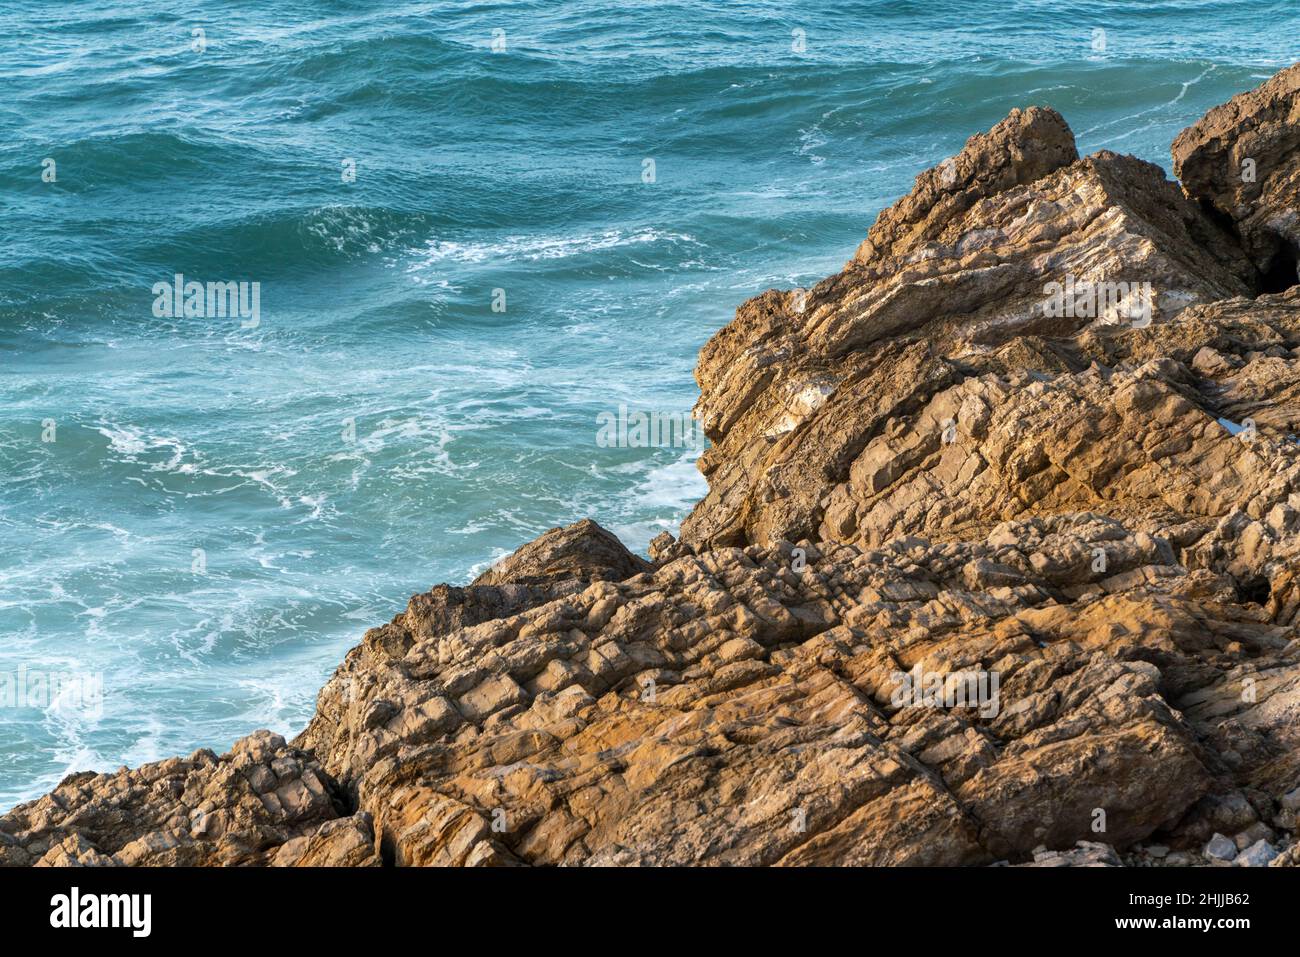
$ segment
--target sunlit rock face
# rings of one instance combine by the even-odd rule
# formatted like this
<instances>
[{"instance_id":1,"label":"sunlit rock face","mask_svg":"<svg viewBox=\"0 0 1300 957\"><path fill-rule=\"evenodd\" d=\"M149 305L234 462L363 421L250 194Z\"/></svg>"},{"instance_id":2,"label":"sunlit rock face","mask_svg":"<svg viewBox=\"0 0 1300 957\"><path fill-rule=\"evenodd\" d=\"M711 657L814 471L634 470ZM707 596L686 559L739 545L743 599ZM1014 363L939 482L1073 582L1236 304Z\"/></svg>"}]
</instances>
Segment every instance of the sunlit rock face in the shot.
<instances>
[{"instance_id":1,"label":"sunlit rock face","mask_svg":"<svg viewBox=\"0 0 1300 957\"><path fill-rule=\"evenodd\" d=\"M1300 864L1300 292L1278 278L1295 217L1296 69L1212 112L1174 144L1182 189L1151 164L1106 152L1080 159L1065 120L1048 109L1019 110L931 171L879 218L843 271L806 290L769 291L747 302L700 352L698 411L713 445L699 463L711 486L676 538L660 536L646 562L591 520L548 531L465 587L439 585L363 637L321 691L312 723L292 742L258 731L221 756L206 751L109 775L81 774L0 818L0 864L506 865L606 864L893 865ZM1253 157L1256 180L1238 185L1229 173Z\"/></svg>"},{"instance_id":2,"label":"sunlit rock face","mask_svg":"<svg viewBox=\"0 0 1300 957\"><path fill-rule=\"evenodd\" d=\"M1263 85L1211 110L1203 119L1177 136L1172 149L1175 171L1188 194L1235 230L1259 272L1261 281L1268 290L1282 290L1297 283L1297 253L1300 249L1300 63L1278 74Z\"/></svg>"}]
</instances>

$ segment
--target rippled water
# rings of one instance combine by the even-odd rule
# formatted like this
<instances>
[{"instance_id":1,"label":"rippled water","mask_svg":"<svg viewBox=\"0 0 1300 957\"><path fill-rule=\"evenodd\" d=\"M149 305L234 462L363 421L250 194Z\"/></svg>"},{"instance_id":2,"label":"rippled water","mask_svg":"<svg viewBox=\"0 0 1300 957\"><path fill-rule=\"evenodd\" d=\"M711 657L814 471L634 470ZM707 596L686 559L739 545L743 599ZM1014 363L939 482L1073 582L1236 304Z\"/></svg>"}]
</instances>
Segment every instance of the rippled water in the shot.
<instances>
[{"instance_id":1,"label":"rippled water","mask_svg":"<svg viewBox=\"0 0 1300 957\"><path fill-rule=\"evenodd\" d=\"M260 725L291 734L304 724L322 681L364 629L392 617L410 594L444 580L458 583L543 529L591 515L640 550L657 531L674 528L703 489L689 449L606 449L595 444L597 414L619 408L684 413L696 398L691 373L698 348L743 299L768 287L810 284L847 260L878 210L909 188L913 177L1018 105L1049 104L1066 114L1085 152L1106 147L1166 164L1170 139L1205 110L1295 60L1300 14L1294 2L962 2L631 4L601 2L377 4L276 0L254 4L4 4L0 9L0 517L0 675L103 676L102 704L77 699L78 687L0 708L0 808L48 789L69 769L106 769L229 742ZM260 320L155 317L153 285L180 273L191 280L259 282Z\"/></svg>"}]
</instances>

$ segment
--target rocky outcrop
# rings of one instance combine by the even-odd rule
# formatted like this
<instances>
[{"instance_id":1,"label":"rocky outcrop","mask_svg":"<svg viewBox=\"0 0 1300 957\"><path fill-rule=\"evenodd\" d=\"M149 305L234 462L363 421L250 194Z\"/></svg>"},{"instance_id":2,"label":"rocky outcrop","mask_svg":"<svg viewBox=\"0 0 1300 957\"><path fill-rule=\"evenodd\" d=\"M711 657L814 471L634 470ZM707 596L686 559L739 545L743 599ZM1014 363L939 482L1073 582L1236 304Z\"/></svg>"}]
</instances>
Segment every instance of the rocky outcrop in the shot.
<instances>
[{"instance_id":1,"label":"rocky outcrop","mask_svg":"<svg viewBox=\"0 0 1300 957\"><path fill-rule=\"evenodd\" d=\"M1300 256L1300 64L1283 71L1257 89L1242 94L1210 111L1203 119L1179 135L1173 145L1174 168L1188 195L1201 202L1238 233L1266 288L1284 289L1297 283L1297 260Z\"/></svg>"},{"instance_id":2,"label":"rocky outcrop","mask_svg":"<svg viewBox=\"0 0 1300 957\"><path fill-rule=\"evenodd\" d=\"M881 542L909 532L943 540L980 534L999 521L1082 510L1102 511L1117 517L1159 517L1170 524L1195 522L1208 527L1241 509L1259 518L1300 489L1300 465L1288 436L1300 430L1300 368L1294 348L1300 341L1300 297L1271 301L1269 314L1257 313L1235 342L1221 339L1228 316L1247 301L1193 307L1168 321L1145 329L1095 329L1052 342L1021 340L957 371L909 417L893 417L868 439L843 473L826 482L812 516L817 539ZM1242 440L1218 420L1253 421L1255 442ZM764 506L780 518L783 501L773 500ZM1045 362L1022 354L1027 348L1043 350ZM830 404L822 415L838 414Z\"/></svg>"},{"instance_id":3,"label":"rocky outcrop","mask_svg":"<svg viewBox=\"0 0 1300 957\"><path fill-rule=\"evenodd\" d=\"M714 445L700 460L711 487L676 539L656 538L647 563L590 520L548 532L464 587L438 586L361 640L320 693L312 722L292 743L261 731L219 758L209 752L109 775L73 775L49 795L0 817L0 864L526 865L721 864L763 865L1292 866L1300 852L1300 290L1265 289L1250 219L1223 215L1211 174L1188 173L1186 195L1151 164L1109 153L1079 159L1064 119L1047 109L1016 110L883 213L846 269L806 291L770 291L746 303L700 354L700 413ZM1185 135L1187 170L1214 170L1207 152L1274 123L1269 143L1290 135L1268 84L1228 121L1217 110ZM1274 210L1298 209L1282 188L1267 189Z\"/></svg>"},{"instance_id":4,"label":"rocky outcrop","mask_svg":"<svg viewBox=\"0 0 1300 957\"><path fill-rule=\"evenodd\" d=\"M517 585L536 588L564 588L575 584L584 585L596 581L619 581L650 569L650 564L632 553L612 534L589 518L563 528L554 528L519 549L476 578L470 587Z\"/></svg>"},{"instance_id":5,"label":"rocky outcrop","mask_svg":"<svg viewBox=\"0 0 1300 957\"><path fill-rule=\"evenodd\" d=\"M1265 656L1292 680L1300 679L1300 662L1284 655L1286 629L1271 624L1262 608L1239 606L1231 577L1181 569L1169 542L1102 517L1078 515L1003 527L983 542L941 545L905 538L877 551L849 545L730 548L678 559L621 583L599 582L570 599L419 643L399 659L350 658L321 693L321 713L339 714L326 733L314 726L307 734L324 766L372 817L386 858L405 863L969 864L1029 856L1037 846L1067 847L1101 833L1122 847L1177 826L1187 810L1214 790L1222 766L1172 700L1196 691L1255 727L1274 694L1238 707L1230 670ZM898 675L924 673L998 675L997 701L938 709L897 700ZM1205 663L1234 641L1238 646L1207 673ZM1091 571L1096 548L1109 556L1104 573ZM429 815L457 823L430 829Z\"/></svg>"},{"instance_id":6,"label":"rocky outcrop","mask_svg":"<svg viewBox=\"0 0 1300 957\"><path fill-rule=\"evenodd\" d=\"M959 155L918 176L914 190L889 208L880 213L854 258L863 263L881 259L900 259L929 242L937 241L949 223L960 218L978 201L1017 186L1030 184L1078 160L1073 134L1063 118L1053 110L1034 107L1015 111L987 133L973 135Z\"/></svg>"},{"instance_id":7,"label":"rocky outcrop","mask_svg":"<svg viewBox=\"0 0 1300 957\"><path fill-rule=\"evenodd\" d=\"M367 631L362 647L382 647L386 653L402 653L420 638L512 615L581 590L592 581L618 581L650 568L649 563L628 551L616 537L588 518L565 528L553 528L488 569L466 587L438 585L429 592L413 597L405 612L395 617L389 624Z\"/></svg>"},{"instance_id":8,"label":"rocky outcrop","mask_svg":"<svg viewBox=\"0 0 1300 957\"><path fill-rule=\"evenodd\" d=\"M1085 374L1090 361L1069 339L1084 332L1096 337L1109 327L1165 326L1190 306L1246 295L1253 269L1234 241L1151 164L1107 152L1072 162L1073 141L1059 115L1039 110L1013 114L990 134L973 138L956 158L919 177L915 191L884 213L846 270L803 292L768 292L740 306L735 320L703 347L696 375L702 392L696 412L713 444L699 460L711 488L682 526L682 540L695 548L813 537L884 539L906 521L880 515L856 526L848 512L869 513L881 495L900 505L908 495L933 500L939 493L915 482L914 464L940 449L946 428L974 428L980 441L986 412L1002 407L1031 462L1007 448L1009 474L1007 493L1015 499L1029 474L1038 473L1029 494L1070 499L1077 508L1094 504L1041 458L1037 432L1013 427L1021 411L1053 417L1052 405L1075 405L1090 388L1085 380L1058 383L1069 392L1041 400L1032 378L1062 372ZM1034 509L948 501L965 521L982 514L986 526ZM978 170L996 170L993 180L972 188L966 178ZM1047 135L1046 150L1024 137ZM949 477L965 484L970 475L960 471ZM935 529L908 525L911 532L929 534ZM979 387L970 380L981 371L987 376Z\"/></svg>"},{"instance_id":9,"label":"rocky outcrop","mask_svg":"<svg viewBox=\"0 0 1300 957\"><path fill-rule=\"evenodd\" d=\"M359 865L377 864L372 827L364 815L341 817L342 805L336 786L311 755L285 745L283 738L262 730L236 743L229 753L219 757L208 750L112 774L77 773L65 779L53 792L0 818L0 864L48 866L125 866L287 864L297 863Z\"/></svg>"}]
</instances>

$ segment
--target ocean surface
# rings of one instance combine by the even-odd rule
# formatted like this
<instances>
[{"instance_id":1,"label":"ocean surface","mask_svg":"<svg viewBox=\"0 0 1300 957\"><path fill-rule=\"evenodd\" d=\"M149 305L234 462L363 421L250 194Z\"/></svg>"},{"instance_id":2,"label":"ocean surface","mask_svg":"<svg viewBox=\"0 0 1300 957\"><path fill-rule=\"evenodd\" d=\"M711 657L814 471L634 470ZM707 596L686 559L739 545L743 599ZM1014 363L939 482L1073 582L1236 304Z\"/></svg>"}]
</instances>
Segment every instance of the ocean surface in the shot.
<instances>
[{"instance_id":1,"label":"ocean surface","mask_svg":"<svg viewBox=\"0 0 1300 957\"><path fill-rule=\"evenodd\" d=\"M359 636L437 582L462 583L540 531L591 515L636 549L677 524L704 490L692 448L611 448L597 444L597 416L626 409L687 414L695 399L695 353L742 300L767 288L811 284L848 260L878 211L910 188L913 178L1020 105L1052 105L1067 117L1085 153L1105 147L1168 165L1169 141L1210 107L1300 58L1300 3L1245 0L1017 2L440 3L37 3L0 0L0 809L47 791L70 770L106 770L229 743L259 726L292 735L308 720L320 685ZM186 315L154 287L184 281L257 283L257 315Z\"/></svg>"}]
</instances>

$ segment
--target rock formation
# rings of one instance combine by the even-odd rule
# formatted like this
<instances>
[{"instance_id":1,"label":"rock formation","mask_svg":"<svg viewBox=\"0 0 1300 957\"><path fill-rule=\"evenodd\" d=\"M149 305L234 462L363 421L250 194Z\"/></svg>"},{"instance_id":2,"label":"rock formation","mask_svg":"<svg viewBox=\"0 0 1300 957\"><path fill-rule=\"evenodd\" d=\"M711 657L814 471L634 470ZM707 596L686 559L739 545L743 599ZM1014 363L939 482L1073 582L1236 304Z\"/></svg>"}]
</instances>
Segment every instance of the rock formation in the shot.
<instances>
[{"instance_id":1,"label":"rock formation","mask_svg":"<svg viewBox=\"0 0 1300 957\"><path fill-rule=\"evenodd\" d=\"M1202 120L1179 135L1173 145L1174 168L1187 193L1236 231L1267 286L1282 290L1297 283L1297 253L1300 248L1300 63L1261 85L1210 111Z\"/></svg>"},{"instance_id":2,"label":"rock formation","mask_svg":"<svg viewBox=\"0 0 1300 957\"><path fill-rule=\"evenodd\" d=\"M1081 348L1076 333L1092 342L1135 324L1123 316L1150 285L1150 321L1158 332L1190 306L1247 295L1255 272L1235 242L1151 164L1106 152L1074 162L1073 140L1060 117L1046 110L1016 111L988 135L973 137L958 157L920 176L915 190L881 215L853 262L806 293L771 291L748 301L702 351L696 375L702 392L696 412L713 444L700 459L711 490L683 524L682 539L695 548L802 538L879 541L904 531L931 535L940 521L955 531L1041 510L1040 497L1088 507L1097 501L1051 459L1039 430L1019 427L1020 415L1056 416L1051 406L1069 406L1095 428L1103 421L1077 401L1091 388L1097 401L1113 404L1109 367L1088 371L1094 357ZM1052 310L1049 285L1118 293L1107 315L1087 296L1072 297L1069 308ZM1006 449L978 451L990 418L1002 414L1012 426ZM973 481L994 501L962 501L932 486ZM949 418L971 439L944 450L940 425ZM921 477L916 466L940 455L946 461L942 477ZM1091 454L1113 458L1125 451L1099 441ZM991 169L992 181L968 186L966 176ZM973 450L980 461L961 467L961 448ZM943 511L916 525L918 507ZM1086 435L1069 446L1053 443L1069 457ZM1047 150L1026 137L1047 137Z\"/></svg>"},{"instance_id":3,"label":"rock formation","mask_svg":"<svg viewBox=\"0 0 1300 957\"><path fill-rule=\"evenodd\" d=\"M1300 862L1300 289L1293 288L1300 177L1300 66L1208 113L1174 144L1182 189L1152 164L1106 152L1079 159L1066 121L1048 109L1015 110L881 214L849 264L809 290L769 291L747 302L700 353L698 413L713 444L700 461L711 488L673 538L661 535L644 562L591 520L548 532L465 587L438 586L362 639L320 693L312 722L292 743L260 731L219 757L208 751L110 775L73 774L49 795L0 816L0 864L518 865L731 864L1282 866ZM1258 180L1233 179L1242 159L1255 158Z\"/></svg>"}]
</instances>

